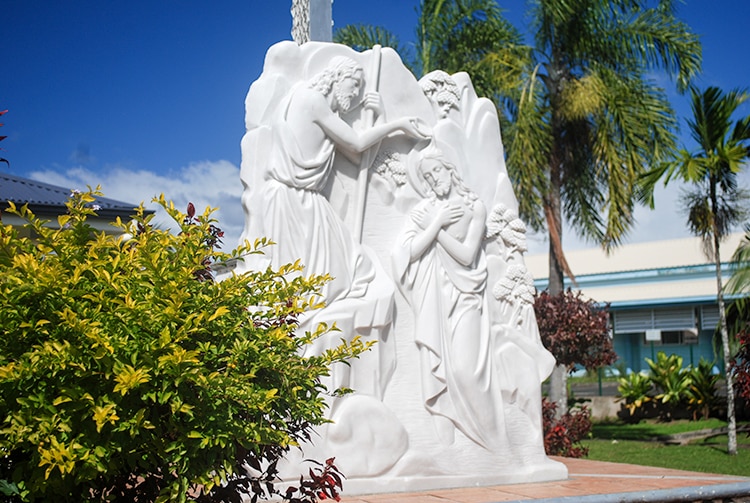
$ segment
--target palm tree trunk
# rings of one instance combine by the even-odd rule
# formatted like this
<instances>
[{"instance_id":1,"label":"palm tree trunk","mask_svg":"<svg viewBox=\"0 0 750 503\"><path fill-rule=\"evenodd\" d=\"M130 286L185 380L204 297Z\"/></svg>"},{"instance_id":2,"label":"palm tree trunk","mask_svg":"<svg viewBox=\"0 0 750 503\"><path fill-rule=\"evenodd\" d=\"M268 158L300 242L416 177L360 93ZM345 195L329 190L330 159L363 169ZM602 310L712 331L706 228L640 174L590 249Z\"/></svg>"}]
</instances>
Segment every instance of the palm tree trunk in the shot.
<instances>
[{"instance_id":1,"label":"palm tree trunk","mask_svg":"<svg viewBox=\"0 0 750 503\"><path fill-rule=\"evenodd\" d=\"M728 330L726 316L724 301L722 290L722 281L720 247L720 239L714 225L713 239L714 257L716 271L717 293L717 297L720 319L720 329L723 352L723 357L726 380L727 408L728 434L728 444L727 446L729 455L737 455L736 416L733 383L734 379L730 367L731 354L730 354Z\"/></svg>"},{"instance_id":2,"label":"palm tree trunk","mask_svg":"<svg viewBox=\"0 0 750 503\"><path fill-rule=\"evenodd\" d=\"M550 191L545 202L547 206L546 216L549 233L549 264L548 291L550 295L560 295L564 289L564 270L563 261L560 255L562 248L562 222L561 199L561 170L559 158L559 154L553 150L550 165ZM554 368L550 377L550 388L549 395L550 401L556 405L555 415L559 419L567 410L568 393L567 384L568 371L567 366L558 364Z\"/></svg>"}]
</instances>

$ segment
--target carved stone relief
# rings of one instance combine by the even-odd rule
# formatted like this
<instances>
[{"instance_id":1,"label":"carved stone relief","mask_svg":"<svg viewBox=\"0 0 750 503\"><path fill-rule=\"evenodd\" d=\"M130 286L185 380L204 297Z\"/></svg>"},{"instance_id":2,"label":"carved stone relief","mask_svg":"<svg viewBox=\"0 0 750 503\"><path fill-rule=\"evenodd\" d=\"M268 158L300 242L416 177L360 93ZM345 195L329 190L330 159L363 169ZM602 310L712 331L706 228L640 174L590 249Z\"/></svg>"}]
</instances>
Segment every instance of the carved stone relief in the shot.
<instances>
[{"instance_id":1,"label":"carved stone relief","mask_svg":"<svg viewBox=\"0 0 750 503\"><path fill-rule=\"evenodd\" d=\"M561 479L567 475L564 465L548 460L542 446L540 385L555 363L541 344L533 312L533 283L523 263L526 227L517 217L517 204L505 167L499 124L493 103L476 96L467 75L432 72L418 82L389 48L358 52L337 44L282 42L269 49L262 76L251 86L246 102L247 132L243 138L241 175L246 223L243 238L269 237L277 243L265 257L251 257L244 267L277 266L300 259L308 273L330 273L335 279L321 292L327 307L306 317L302 329L334 320L341 330L333 339L320 338L318 349L355 334L378 341L373 350L347 368L335 368L329 386L353 387L355 393L330 400L332 424L319 430L320 437L304 448L304 457L335 457L346 478L347 493L372 492Z\"/></svg>"}]
</instances>

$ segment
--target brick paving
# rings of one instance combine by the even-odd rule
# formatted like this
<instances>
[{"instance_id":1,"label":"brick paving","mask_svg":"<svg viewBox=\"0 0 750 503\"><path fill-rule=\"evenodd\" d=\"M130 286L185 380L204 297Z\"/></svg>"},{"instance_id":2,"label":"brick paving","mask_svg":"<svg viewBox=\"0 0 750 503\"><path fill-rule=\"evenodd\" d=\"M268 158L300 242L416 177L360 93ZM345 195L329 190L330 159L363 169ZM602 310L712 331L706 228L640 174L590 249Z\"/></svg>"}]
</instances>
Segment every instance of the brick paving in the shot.
<instances>
[{"instance_id":1,"label":"brick paving","mask_svg":"<svg viewBox=\"0 0 750 503\"><path fill-rule=\"evenodd\" d=\"M748 488L747 498L720 499L716 501L750 501L750 474L746 477L701 473L617 463L593 461L584 459L552 458L568 466L569 476L567 480L538 483L434 490L415 493L405 493L347 496L345 491L341 498L342 503L489 503L559 498L570 501L585 497L587 501L603 500L612 501L660 501L660 494L674 496L675 492L695 490L700 487L728 487L730 483ZM649 491L656 491L655 495L649 495L654 499L640 499ZM673 501L691 501L688 499L674 499ZM711 501L710 497L699 500ZM630 497L623 493L633 493Z\"/></svg>"}]
</instances>

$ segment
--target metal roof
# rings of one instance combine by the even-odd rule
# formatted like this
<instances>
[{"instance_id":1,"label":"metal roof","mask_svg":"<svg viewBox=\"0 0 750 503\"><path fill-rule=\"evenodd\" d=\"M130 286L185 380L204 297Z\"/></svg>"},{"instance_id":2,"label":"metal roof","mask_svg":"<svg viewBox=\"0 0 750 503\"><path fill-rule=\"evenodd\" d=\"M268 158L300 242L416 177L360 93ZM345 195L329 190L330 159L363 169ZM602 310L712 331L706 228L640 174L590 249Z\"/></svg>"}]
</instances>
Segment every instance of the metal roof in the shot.
<instances>
[{"instance_id":1,"label":"metal roof","mask_svg":"<svg viewBox=\"0 0 750 503\"><path fill-rule=\"evenodd\" d=\"M701 239L696 236L676 239L627 244L620 246L608 254L599 247L566 252L566 257L576 277L577 288L566 278L565 285L581 290L585 296L599 302L609 302L613 308L626 308L654 305L694 304L716 301L716 271L714 262L706 257L703 251ZM536 254L525 257L525 263L535 280L535 286L541 290L548 286L548 254ZM734 233L727 236L721 248L721 268L725 282L732 272L732 255L744 237L744 233Z\"/></svg>"},{"instance_id":2,"label":"metal roof","mask_svg":"<svg viewBox=\"0 0 750 503\"><path fill-rule=\"evenodd\" d=\"M6 207L8 200L17 205L28 204L34 213L57 214L62 210L71 193L71 189L53 185L5 173L0 173L0 205ZM134 214L134 209L137 205L124 202L104 197L96 197L96 203L102 208L96 212L103 217L112 217L117 216L128 217Z\"/></svg>"}]
</instances>

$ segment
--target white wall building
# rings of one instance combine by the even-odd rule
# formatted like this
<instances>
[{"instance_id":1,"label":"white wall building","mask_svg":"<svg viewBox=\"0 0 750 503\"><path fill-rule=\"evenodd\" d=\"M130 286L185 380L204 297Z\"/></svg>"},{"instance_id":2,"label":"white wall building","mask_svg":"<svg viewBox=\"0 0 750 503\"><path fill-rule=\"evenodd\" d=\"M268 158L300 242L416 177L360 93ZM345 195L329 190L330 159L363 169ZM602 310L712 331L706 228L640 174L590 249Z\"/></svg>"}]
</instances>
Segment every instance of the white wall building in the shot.
<instances>
[{"instance_id":1,"label":"white wall building","mask_svg":"<svg viewBox=\"0 0 750 503\"><path fill-rule=\"evenodd\" d=\"M719 316L716 300L716 286L715 265L704 255L700 238L685 238L672 240L623 245L608 255L600 248L577 250L566 253L566 258L577 281L577 288L566 278L565 286L581 290L586 297L601 303L609 303L613 327L614 347L619 357L619 363L635 371L648 369L644 358L653 358L658 351L683 356L685 364L698 364L701 356L720 365L721 358L715 358L713 339ZM548 283L548 254L526 256L526 264L534 278L537 289L544 290ZM731 274L730 259L745 234L737 233L729 236L721 245L722 276L725 284Z\"/></svg>"}]
</instances>

